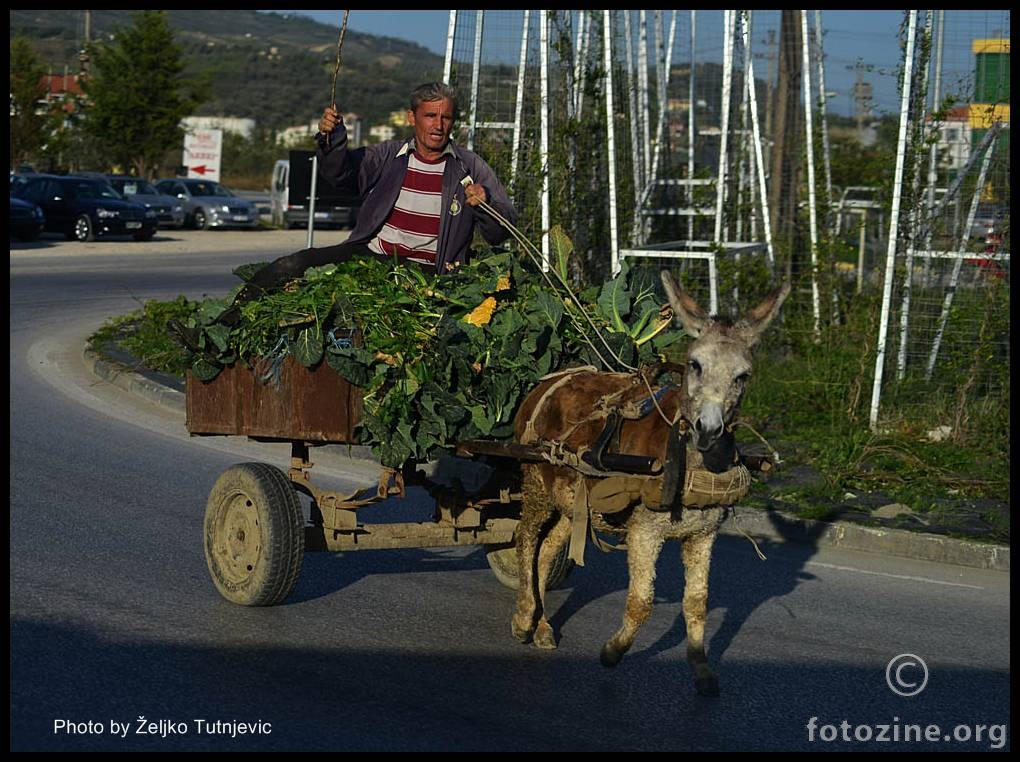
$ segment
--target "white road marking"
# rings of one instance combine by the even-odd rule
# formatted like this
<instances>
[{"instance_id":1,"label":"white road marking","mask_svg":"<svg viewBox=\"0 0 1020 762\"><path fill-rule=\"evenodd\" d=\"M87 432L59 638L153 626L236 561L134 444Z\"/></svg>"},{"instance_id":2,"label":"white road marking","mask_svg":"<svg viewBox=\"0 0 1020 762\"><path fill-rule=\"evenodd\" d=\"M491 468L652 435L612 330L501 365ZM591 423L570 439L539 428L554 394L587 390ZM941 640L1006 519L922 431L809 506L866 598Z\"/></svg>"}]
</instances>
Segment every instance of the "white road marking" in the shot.
<instances>
[{"instance_id":1,"label":"white road marking","mask_svg":"<svg viewBox=\"0 0 1020 762\"><path fill-rule=\"evenodd\" d=\"M984 590L984 586L973 585L962 583L950 582L923 577L879 572L852 567L824 563L822 562L809 561L804 565L818 567L835 570L853 572L857 573L882 577L927 583L931 584L964 588L978 590Z\"/></svg>"}]
</instances>

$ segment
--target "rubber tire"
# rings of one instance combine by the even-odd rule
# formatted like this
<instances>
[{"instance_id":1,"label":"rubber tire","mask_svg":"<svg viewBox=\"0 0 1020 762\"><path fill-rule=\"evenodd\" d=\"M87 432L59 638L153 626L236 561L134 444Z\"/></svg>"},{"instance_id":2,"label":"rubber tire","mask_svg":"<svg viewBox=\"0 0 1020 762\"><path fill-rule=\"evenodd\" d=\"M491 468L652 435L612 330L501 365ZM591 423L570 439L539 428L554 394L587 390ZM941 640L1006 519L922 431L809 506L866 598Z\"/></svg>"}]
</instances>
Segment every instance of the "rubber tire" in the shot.
<instances>
[{"instance_id":1,"label":"rubber tire","mask_svg":"<svg viewBox=\"0 0 1020 762\"><path fill-rule=\"evenodd\" d=\"M516 545L512 544L490 544L485 546L486 554L486 559L495 577L501 584L510 589L516 591L519 585L517 571ZM576 564L569 557L569 543L566 543L555 561L550 576L547 589L554 589L563 585Z\"/></svg>"},{"instance_id":2,"label":"rubber tire","mask_svg":"<svg viewBox=\"0 0 1020 762\"><path fill-rule=\"evenodd\" d=\"M231 467L218 478L209 495L204 520L204 541L206 560L214 585L226 600L245 606L271 606L280 603L291 593L301 572L305 547L303 514L299 498L290 480L279 468L263 463L242 463Z\"/></svg>"},{"instance_id":3,"label":"rubber tire","mask_svg":"<svg viewBox=\"0 0 1020 762\"><path fill-rule=\"evenodd\" d=\"M192 223L192 227L196 230L203 230L208 229L209 225L208 216L202 208L198 208L193 212Z\"/></svg>"},{"instance_id":4,"label":"rubber tire","mask_svg":"<svg viewBox=\"0 0 1020 762\"><path fill-rule=\"evenodd\" d=\"M72 235L73 239L82 242L91 242L95 240L95 235L91 219L86 215L80 215L75 221Z\"/></svg>"}]
</instances>

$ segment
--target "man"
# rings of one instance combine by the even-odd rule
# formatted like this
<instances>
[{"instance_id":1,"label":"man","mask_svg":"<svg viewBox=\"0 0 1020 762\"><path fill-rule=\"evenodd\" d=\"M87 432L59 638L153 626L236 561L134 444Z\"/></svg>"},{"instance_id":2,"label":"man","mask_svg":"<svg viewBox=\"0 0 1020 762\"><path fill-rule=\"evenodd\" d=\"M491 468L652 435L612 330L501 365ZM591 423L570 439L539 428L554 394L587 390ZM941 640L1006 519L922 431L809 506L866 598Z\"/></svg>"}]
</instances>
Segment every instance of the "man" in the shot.
<instances>
[{"instance_id":1,"label":"man","mask_svg":"<svg viewBox=\"0 0 1020 762\"><path fill-rule=\"evenodd\" d=\"M279 258L257 272L237 295L233 304L217 320L230 326L239 318L239 305L303 273L308 268L364 257L413 263L428 272L442 274L451 267L467 262L476 227L490 244L500 244L510 232L478 205L485 202L513 225L516 216L506 191L488 164L478 156L450 140L457 112L456 93L442 81L422 84L412 92L407 117L415 135L408 140L392 140L355 149L349 148L346 126L334 105L325 108L316 137L320 175L338 188L357 191L363 198L357 224L346 241L335 246L307 249ZM168 327L188 349L198 351L198 332L172 320Z\"/></svg>"},{"instance_id":2,"label":"man","mask_svg":"<svg viewBox=\"0 0 1020 762\"><path fill-rule=\"evenodd\" d=\"M466 263L476 226L490 244L502 243L510 234L498 221L477 206L485 201L513 224L515 213L503 186L485 160L450 141L457 111L455 91L443 82L432 82L417 87L412 93L407 118L415 133L412 139L387 141L350 150L347 132L342 116L333 105L324 110L316 137L320 175L340 189L356 190L363 199L356 226L346 241L336 246L303 250L281 258L262 269L248 284L254 289L271 287L288 278L299 277L309 267L346 261L357 255L412 262L440 274L454 265Z\"/></svg>"}]
</instances>

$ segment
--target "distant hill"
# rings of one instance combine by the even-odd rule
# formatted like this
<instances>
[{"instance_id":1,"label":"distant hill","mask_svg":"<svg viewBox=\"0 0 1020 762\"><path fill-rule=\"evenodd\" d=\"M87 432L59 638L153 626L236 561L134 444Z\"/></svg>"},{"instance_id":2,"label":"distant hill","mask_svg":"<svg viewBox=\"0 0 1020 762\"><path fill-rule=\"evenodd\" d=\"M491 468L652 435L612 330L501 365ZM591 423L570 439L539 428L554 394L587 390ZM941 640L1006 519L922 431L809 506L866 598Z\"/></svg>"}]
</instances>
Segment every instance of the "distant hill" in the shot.
<instances>
[{"instance_id":1,"label":"distant hill","mask_svg":"<svg viewBox=\"0 0 1020 762\"><path fill-rule=\"evenodd\" d=\"M203 72L211 75L212 97L198 108L195 115L252 118L259 124L275 130L316 120L329 99L336 56L338 29L303 16L240 10L167 10L169 22L185 52L186 74L191 77ZM406 109L408 92L421 82L442 78L443 58L425 48L407 41L358 33L347 29L344 40L341 71L337 83L338 107L361 114L369 124L385 122L390 112ZM42 62L55 73L79 71L86 12L58 10L10 10L10 39L21 36L28 40ZM109 39L115 28L131 26L131 11L92 10L91 33L92 40Z\"/></svg>"}]
</instances>

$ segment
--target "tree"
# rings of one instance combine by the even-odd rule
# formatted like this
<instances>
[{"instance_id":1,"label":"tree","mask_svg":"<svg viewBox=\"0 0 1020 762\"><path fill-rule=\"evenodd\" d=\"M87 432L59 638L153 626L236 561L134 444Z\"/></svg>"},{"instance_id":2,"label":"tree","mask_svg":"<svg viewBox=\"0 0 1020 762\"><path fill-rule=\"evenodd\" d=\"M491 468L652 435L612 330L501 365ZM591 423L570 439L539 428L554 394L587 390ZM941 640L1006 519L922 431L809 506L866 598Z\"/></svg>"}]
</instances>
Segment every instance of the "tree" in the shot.
<instances>
[{"instance_id":1,"label":"tree","mask_svg":"<svg viewBox=\"0 0 1020 762\"><path fill-rule=\"evenodd\" d=\"M288 148L280 145L276 141L276 132L266 127L257 127L249 139L231 131L223 134L221 178L230 188L260 190L269 186L275 160L288 158ZM309 137L306 144L297 147L315 150L315 142Z\"/></svg>"},{"instance_id":2,"label":"tree","mask_svg":"<svg viewBox=\"0 0 1020 762\"><path fill-rule=\"evenodd\" d=\"M44 111L40 111L39 106L48 90L45 80L46 70L37 57L27 39L19 37L12 41L10 49L10 167L13 171L18 165L31 162L42 150L52 125L52 117Z\"/></svg>"},{"instance_id":3,"label":"tree","mask_svg":"<svg viewBox=\"0 0 1020 762\"><path fill-rule=\"evenodd\" d=\"M180 126L182 119L191 113L203 96L198 84L183 77L184 64L182 47L175 42L165 11L144 11L133 15L133 25L127 28L116 28L111 42L95 44L91 49L92 73L83 85L88 98L85 127L101 144L110 163L133 168L138 175L144 177L157 168L160 160L170 147L183 144L184 131Z\"/></svg>"}]
</instances>

